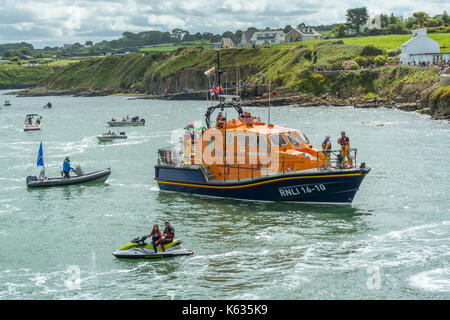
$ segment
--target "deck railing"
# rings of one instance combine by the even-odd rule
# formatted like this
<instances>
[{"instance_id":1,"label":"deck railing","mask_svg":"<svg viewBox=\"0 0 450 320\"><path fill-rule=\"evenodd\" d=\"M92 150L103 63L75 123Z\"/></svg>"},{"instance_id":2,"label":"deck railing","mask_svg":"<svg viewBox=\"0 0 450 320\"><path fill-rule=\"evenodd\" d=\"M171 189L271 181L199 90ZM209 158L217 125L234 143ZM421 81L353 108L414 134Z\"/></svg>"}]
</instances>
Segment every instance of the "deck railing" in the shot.
<instances>
[{"instance_id":1,"label":"deck railing","mask_svg":"<svg viewBox=\"0 0 450 320\"><path fill-rule=\"evenodd\" d=\"M211 170L211 166L205 164L197 165L203 172L208 181L215 180L232 181L250 180L257 179L266 176L280 174L291 174L296 173L296 164L304 163L301 161L293 161L291 157L287 158L283 153L280 157L278 166L271 167L258 164L214 164L219 169ZM340 150L318 151L316 155L312 154L308 154L317 165L311 169L323 170L338 169L348 169L357 167L357 148L350 148L346 153ZM192 159L184 159L182 152L177 151L172 147L158 149L158 164L167 166L178 167L193 167Z\"/></svg>"}]
</instances>

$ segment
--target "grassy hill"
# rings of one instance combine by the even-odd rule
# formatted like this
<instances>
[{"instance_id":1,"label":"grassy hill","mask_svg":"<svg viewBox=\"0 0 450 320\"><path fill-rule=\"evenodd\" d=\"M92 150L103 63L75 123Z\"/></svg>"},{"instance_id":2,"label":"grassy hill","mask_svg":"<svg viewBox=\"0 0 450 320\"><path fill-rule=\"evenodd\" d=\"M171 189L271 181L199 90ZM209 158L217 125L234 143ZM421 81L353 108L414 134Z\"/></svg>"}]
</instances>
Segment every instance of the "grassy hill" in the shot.
<instances>
[{"instance_id":1,"label":"grassy hill","mask_svg":"<svg viewBox=\"0 0 450 320\"><path fill-rule=\"evenodd\" d=\"M202 47L206 49L212 48L210 42L205 40L206 41L192 41L180 43L168 43L148 46L139 48L139 51L143 52L164 51L173 51L181 49L179 48L192 47Z\"/></svg>"},{"instance_id":2,"label":"grassy hill","mask_svg":"<svg viewBox=\"0 0 450 320\"><path fill-rule=\"evenodd\" d=\"M45 78L49 76L53 73L53 68L47 65L31 66L27 66L15 64L2 64L0 67L0 87L17 86L34 85L39 83Z\"/></svg>"},{"instance_id":3,"label":"grassy hill","mask_svg":"<svg viewBox=\"0 0 450 320\"><path fill-rule=\"evenodd\" d=\"M346 38L332 39L312 41L308 41L292 43L284 43L272 46L275 47L293 47L297 46L301 44L305 45L312 49L314 46L320 42L333 42L339 40L343 40L344 44L353 45L363 46L372 45L379 48L386 50L398 48L412 37L409 33L405 35L391 35L369 36ZM428 36L436 41L440 43L441 48L441 52L450 52L450 33L429 33Z\"/></svg>"}]
</instances>

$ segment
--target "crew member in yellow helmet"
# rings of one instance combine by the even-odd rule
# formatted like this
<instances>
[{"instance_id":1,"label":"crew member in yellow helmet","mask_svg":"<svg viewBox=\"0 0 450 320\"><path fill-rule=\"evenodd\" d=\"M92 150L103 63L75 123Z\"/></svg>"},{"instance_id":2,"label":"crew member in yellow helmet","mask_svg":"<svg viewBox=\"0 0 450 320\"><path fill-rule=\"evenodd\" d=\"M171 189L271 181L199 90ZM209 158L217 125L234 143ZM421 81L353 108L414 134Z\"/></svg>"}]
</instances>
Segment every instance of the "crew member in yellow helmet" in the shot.
<instances>
[{"instance_id":1,"label":"crew member in yellow helmet","mask_svg":"<svg viewBox=\"0 0 450 320\"><path fill-rule=\"evenodd\" d=\"M346 135L344 131L341 132L341 136L338 140L338 144L342 145L341 146L341 156L343 161L344 159L344 166L345 164L345 158L347 158L349 166L352 167L353 165L351 156L349 152L350 145L350 141L348 137Z\"/></svg>"},{"instance_id":2,"label":"crew member in yellow helmet","mask_svg":"<svg viewBox=\"0 0 450 320\"><path fill-rule=\"evenodd\" d=\"M329 167L331 153L332 147L330 137L329 135L326 135L325 139L322 144L323 156L324 154L323 161L323 168L326 168L328 165Z\"/></svg>"}]
</instances>

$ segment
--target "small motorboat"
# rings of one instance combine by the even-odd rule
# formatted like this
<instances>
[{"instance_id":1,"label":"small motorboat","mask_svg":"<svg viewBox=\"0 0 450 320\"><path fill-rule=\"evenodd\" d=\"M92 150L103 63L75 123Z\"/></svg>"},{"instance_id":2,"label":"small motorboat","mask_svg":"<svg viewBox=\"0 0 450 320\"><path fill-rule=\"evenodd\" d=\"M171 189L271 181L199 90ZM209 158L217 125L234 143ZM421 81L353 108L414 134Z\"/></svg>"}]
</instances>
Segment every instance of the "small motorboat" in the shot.
<instances>
[{"instance_id":1,"label":"small motorboat","mask_svg":"<svg viewBox=\"0 0 450 320\"><path fill-rule=\"evenodd\" d=\"M45 109L51 109L52 108L52 104L53 103L49 102L47 104L42 107Z\"/></svg>"},{"instance_id":2,"label":"small motorboat","mask_svg":"<svg viewBox=\"0 0 450 320\"><path fill-rule=\"evenodd\" d=\"M35 176L27 176L26 181L27 187L32 188L43 187L64 186L77 184L88 183L104 183L108 178L111 173L111 169L109 168L102 170L89 173L85 173L78 165L74 171L76 175L69 178L60 177L58 178L49 178L42 174L41 174L39 178Z\"/></svg>"},{"instance_id":3,"label":"small motorboat","mask_svg":"<svg viewBox=\"0 0 450 320\"><path fill-rule=\"evenodd\" d=\"M38 131L41 129L42 123L42 116L40 116L37 114L29 114L25 117L24 130L25 131Z\"/></svg>"},{"instance_id":4,"label":"small motorboat","mask_svg":"<svg viewBox=\"0 0 450 320\"><path fill-rule=\"evenodd\" d=\"M131 120L123 117L122 120L118 121L116 118L112 118L111 121L109 121L106 123L110 126L144 126L145 124L145 119L139 119L138 115L134 117L132 117Z\"/></svg>"},{"instance_id":5,"label":"small motorboat","mask_svg":"<svg viewBox=\"0 0 450 320\"><path fill-rule=\"evenodd\" d=\"M12 105L10 101L8 100L7 99L4 103L4 106L11 106Z\"/></svg>"},{"instance_id":6,"label":"small motorboat","mask_svg":"<svg viewBox=\"0 0 450 320\"><path fill-rule=\"evenodd\" d=\"M165 250L164 253L159 245L157 248L157 252L155 253L153 245L145 242L146 236L140 237L133 239L129 242L120 248L114 251L113 254L116 258L129 259L146 259L163 258L179 256L192 256L193 252L191 250L183 248L181 240L175 238L173 241L167 244L164 244Z\"/></svg>"},{"instance_id":7,"label":"small motorboat","mask_svg":"<svg viewBox=\"0 0 450 320\"><path fill-rule=\"evenodd\" d=\"M127 139L127 137L125 134L125 132L121 132L118 134L117 134L114 132L110 132L97 136L97 139L101 142L108 142L119 139Z\"/></svg>"}]
</instances>

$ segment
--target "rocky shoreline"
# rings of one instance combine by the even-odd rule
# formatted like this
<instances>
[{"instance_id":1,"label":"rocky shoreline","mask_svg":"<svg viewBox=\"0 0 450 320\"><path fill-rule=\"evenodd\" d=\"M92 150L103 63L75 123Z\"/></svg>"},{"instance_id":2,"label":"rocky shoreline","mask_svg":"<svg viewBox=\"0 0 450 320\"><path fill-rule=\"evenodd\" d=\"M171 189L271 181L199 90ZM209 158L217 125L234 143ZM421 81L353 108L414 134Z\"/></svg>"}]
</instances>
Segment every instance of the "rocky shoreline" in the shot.
<instances>
[{"instance_id":1,"label":"rocky shoreline","mask_svg":"<svg viewBox=\"0 0 450 320\"><path fill-rule=\"evenodd\" d=\"M441 114L437 107L419 101L415 102L397 102L388 98L379 97L376 99L372 98L358 97L341 98L328 94L317 96L310 94L285 94L275 99L269 99L267 93L261 96L253 97L241 101L239 104L252 107L268 107L270 102L271 107L286 106L302 107L329 106L345 107L351 106L355 108L391 108L409 112L413 111L422 114L428 115L435 120L450 120L450 114ZM120 95L129 96L129 99L180 100L191 100L206 101L206 95L209 93L205 90L199 90L191 92L186 92L157 95L147 95L143 93L131 92L115 89L93 90L92 89L54 90L46 88L33 88L24 90L8 93L20 97L55 96L59 96L68 95L76 97L88 97L101 96Z\"/></svg>"}]
</instances>

